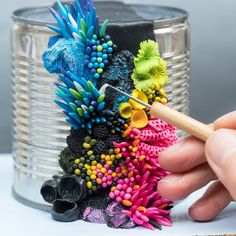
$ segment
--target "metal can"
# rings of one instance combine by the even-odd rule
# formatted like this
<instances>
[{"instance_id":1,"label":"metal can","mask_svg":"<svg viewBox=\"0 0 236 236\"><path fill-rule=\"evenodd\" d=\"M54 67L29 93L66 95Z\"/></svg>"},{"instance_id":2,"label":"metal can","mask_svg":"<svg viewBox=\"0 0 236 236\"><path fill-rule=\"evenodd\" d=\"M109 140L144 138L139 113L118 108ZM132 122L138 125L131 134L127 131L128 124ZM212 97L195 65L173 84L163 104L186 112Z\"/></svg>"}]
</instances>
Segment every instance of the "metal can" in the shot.
<instances>
[{"instance_id":1,"label":"metal can","mask_svg":"<svg viewBox=\"0 0 236 236\"><path fill-rule=\"evenodd\" d=\"M60 174L60 169L58 163L58 156L60 152L66 145L66 137L69 132L70 127L65 123L63 114L59 108L52 102L57 98L54 94L54 87L53 83L57 80L56 76L49 74L44 68L42 57L43 52L47 47L48 39L53 33L46 28L46 25L52 23L52 19L46 6L38 8L30 8L17 10L13 14L14 24L12 28L12 75L13 97L13 139L14 177L13 192L15 197L22 202L33 207L41 209L47 209L48 207L44 202L40 194L40 187L45 180L56 174ZM187 12L178 8L142 5L130 5L130 7L143 17L147 19L154 20L154 33L159 46L162 57L167 61L167 67L169 78L169 83L166 88L170 106L181 112L188 113L189 95L189 72L190 68L189 51L189 40L190 38Z\"/></svg>"}]
</instances>

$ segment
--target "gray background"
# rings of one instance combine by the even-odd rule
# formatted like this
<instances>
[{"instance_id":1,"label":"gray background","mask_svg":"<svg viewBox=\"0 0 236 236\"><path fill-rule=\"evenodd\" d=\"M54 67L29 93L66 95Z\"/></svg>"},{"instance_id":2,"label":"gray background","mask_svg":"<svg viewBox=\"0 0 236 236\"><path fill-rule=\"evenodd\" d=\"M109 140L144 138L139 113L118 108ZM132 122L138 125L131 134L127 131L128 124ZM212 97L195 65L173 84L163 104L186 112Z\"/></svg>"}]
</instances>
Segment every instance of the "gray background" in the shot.
<instances>
[{"instance_id":1,"label":"gray background","mask_svg":"<svg viewBox=\"0 0 236 236\"><path fill-rule=\"evenodd\" d=\"M147 0L128 0L125 2L136 3L151 3L174 6L186 9L190 14L190 22L192 34L191 37L191 62L192 60L191 70L190 109L191 115L205 122L209 122L221 115L236 109L236 59L236 49L235 45L236 41L236 0ZM28 6L43 5L47 5L53 2L52 0L40 0L36 1L30 0L10 0L6 1L0 0L1 7L0 22L0 117L0 152L10 152L11 148L11 137L10 132L11 128L11 100L10 77L10 39L11 13L14 9Z\"/></svg>"}]
</instances>

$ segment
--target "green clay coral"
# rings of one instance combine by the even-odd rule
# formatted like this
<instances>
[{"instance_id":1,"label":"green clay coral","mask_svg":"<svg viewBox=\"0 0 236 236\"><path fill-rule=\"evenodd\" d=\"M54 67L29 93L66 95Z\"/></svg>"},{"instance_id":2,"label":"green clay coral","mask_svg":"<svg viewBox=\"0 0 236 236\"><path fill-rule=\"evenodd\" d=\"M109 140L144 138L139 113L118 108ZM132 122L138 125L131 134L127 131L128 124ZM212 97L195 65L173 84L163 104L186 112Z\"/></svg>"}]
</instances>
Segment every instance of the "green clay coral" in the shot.
<instances>
[{"instance_id":1,"label":"green clay coral","mask_svg":"<svg viewBox=\"0 0 236 236\"><path fill-rule=\"evenodd\" d=\"M151 87L155 87L157 91L158 90L168 82L168 77L166 69L166 62L161 58L160 57L158 48L158 44L155 41L149 40L141 43L139 53L135 59L135 68L131 77L134 83L136 89L141 90L139 91L147 92L150 88ZM149 52L146 50L150 50Z\"/></svg>"},{"instance_id":2,"label":"green clay coral","mask_svg":"<svg viewBox=\"0 0 236 236\"><path fill-rule=\"evenodd\" d=\"M151 40L148 40L141 43L140 44L140 49L139 49L137 57L135 57L134 62L135 68L137 73L140 74L144 75L148 73L159 63L160 59L159 49L158 45L155 41Z\"/></svg>"}]
</instances>

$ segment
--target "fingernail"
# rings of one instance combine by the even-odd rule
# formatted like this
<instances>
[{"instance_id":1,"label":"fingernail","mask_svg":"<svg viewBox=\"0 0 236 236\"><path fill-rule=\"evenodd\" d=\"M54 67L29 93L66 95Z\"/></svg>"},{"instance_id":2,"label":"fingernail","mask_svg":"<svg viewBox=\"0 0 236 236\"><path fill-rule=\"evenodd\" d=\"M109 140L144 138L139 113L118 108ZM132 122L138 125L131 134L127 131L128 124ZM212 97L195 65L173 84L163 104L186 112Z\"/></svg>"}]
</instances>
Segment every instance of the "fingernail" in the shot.
<instances>
[{"instance_id":1,"label":"fingernail","mask_svg":"<svg viewBox=\"0 0 236 236\"><path fill-rule=\"evenodd\" d=\"M180 149L183 145L184 143L184 139L180 139L176 144L174 144L166 149L160 153L159 157L161 157L161 158Z\"/></svg>"},{"instance_id":2,"label":"fingernail","mask_svg":"<svg viewBox=\"0 0 236 236\"><path fill-rule=\"evenodd\" d=\"M175 183L174 184L181 180L182 176L182 175L175 174L172 174L168 175L159 181L159 183L166 183L171 184Z\"/></svg>"},{"instance_id":3,"label":"fingernail","mask_svg":"<svg viewBox=\"0 0 236 236\"><path fill-rule=\"evenodd\" d=\"M219 166L223 165L227 159L231 157L231 153L236 151L236 132L224 129L223 129L216 131L209 139L206 143L206 153L207 159L209 159Z\"/></svg>"}]
</instances>

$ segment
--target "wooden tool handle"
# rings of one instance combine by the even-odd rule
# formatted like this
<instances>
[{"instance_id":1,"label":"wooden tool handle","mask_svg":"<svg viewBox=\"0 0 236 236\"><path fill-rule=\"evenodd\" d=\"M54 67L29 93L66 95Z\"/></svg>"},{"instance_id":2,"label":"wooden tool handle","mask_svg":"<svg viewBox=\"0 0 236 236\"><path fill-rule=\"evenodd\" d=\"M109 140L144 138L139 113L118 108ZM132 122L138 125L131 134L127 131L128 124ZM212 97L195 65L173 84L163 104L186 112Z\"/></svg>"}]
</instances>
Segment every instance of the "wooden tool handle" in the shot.
<instances>
[{"instance_id":1,"label":"wooden tool handle","mask_svg":"<svg viewBox=\"0 0 236 236\"><path fill-rule=\"evenodd\" d=\"M180 129L198 138L203 141L206 141L211 134L212 134L214 130L208 126L198 121L171 108L167 106L157 102L155 103L154 103L150 111L151 115L155 116L164 121L175 126Z\"/></svg>"}]
</instances>

